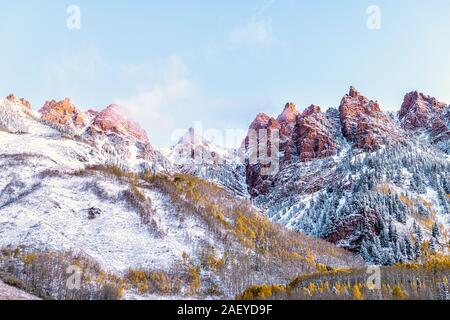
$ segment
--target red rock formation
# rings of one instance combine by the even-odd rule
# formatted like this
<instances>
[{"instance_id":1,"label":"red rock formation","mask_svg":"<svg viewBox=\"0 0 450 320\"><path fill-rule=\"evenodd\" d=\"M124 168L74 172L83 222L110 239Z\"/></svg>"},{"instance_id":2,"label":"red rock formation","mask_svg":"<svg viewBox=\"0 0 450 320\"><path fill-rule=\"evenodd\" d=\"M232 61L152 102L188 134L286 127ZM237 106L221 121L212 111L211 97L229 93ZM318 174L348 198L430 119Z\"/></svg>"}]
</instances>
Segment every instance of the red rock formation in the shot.
<instances>
[{"instance_id":1,"label":"red rock formation","mask_svg":"<svg viewBox=\"0 0 450 320\"><path fill-rule=\"evenodd\" d=\"M299 113L294 103L291 102L286 104L284 109L282 113L278 118L277 120L281 123L295 123L298 115L299 115Z\"/></svg>"},{"instance_id":2,"label":"red rock formation","mask_svg":"<svg viewBox=\"0 0 450 320\"><path fill-rule=\"evenodd\" d=\"M378 103L367 98L362 95L352 86L349 93L342 100L339 109L343 133L347 140L354 143L354 147L369 150L376 150L382 145L402 141L403 137L393 121L389 116L382 112Z\"/></svg>"},{"instance_id":3,"label":"red rock formation","mask_svg":"<svg viewBox=\"0 0 450 320\"><path fill-rule=\"evenodd\" d=\"M26 99L22 98L18 98L13 94L11 94L6 97L7 100L16 104L19 104L23 106L23 110L25 113L26 114L31 117L32 115L32 111L31 104Z\"/></svg>"},{"instance_id":4,"label":"red rock formation","mask_svg":"<svg viewBox=\"0 0 450 320\"><path fill-rule=\"evenodd\" d=\"M296 154L296 145L293 136L299 114L299 113L294 103L287 103L282 113L277 119L279 125L280 135L280 150L283 155L283 161L291 161L294 154Z\"/></svg>"},{"instance_id":5,"label":"red rock formation","mask_svg":"<svg viewBox=\"0 0 450 320\"><path fill-rule=\"evenodd\" d=\"M275 119L263 113L259 113L250 126L248 134L244 141L244 148L247 158L246 163L246 174L250 195L255 196L267 193L269 190L272 183L273 176L263 176L261 172L264 164L258 163L251 163L250 159L256 158L260 160L260 151L258 145L260 142L260 132L265 132L267 138L267 146L268 154L270 154L272 140L270 140L270 135L273 130L278 130L281 136L280 131L281 127L279 122ZM256 138L256 141L251 141L251 137Z\"/></svg>"},{"instance_id":6,"label":"red rock formation","mask_svg":"<svg viewBox=\"0 0 450 320\"><path fill-rule=\"evenodd\" d=\"M250 126L250 130L254 130L259 138L259 130L267 130L267 136L270 137L270 132L277 129L279 133L279 148L280 156L279 158L280 168L297 159L304 162L316 159L328 157L335 153L335 144L332 132L334 126L321 111L319 107L314 105L308 108L300 115L293 103L287 103L281 115L276 119L264 114L259 114ZM250 193L254 196L261 194L267 193L276 178L275 176L262 176L261 171L266 165L261 163L253 164L248 162L246 170ZM248 155L252 152L258 152L255 142L251 143L248 135L245 140L245 149ZM267 150L270 150L272 143L269 138L267 145ZM257 153L258 157L261 155Z\"/></svg>"},{"instance_id":7,"label":"red rock formation","mask_svg":"<svg viewBox=\"0 0 450 320\"><path fill-rule=\"evenodd\" d=\"M302 118L304 118L311 115L315 114L320 113L322 112L320 106L312 105L306 109L300 116Z\"/></svg>"},{"instance_id":8,"label":"red rock formation","mask_svg":"<svg viewBox=\"0 0 450 320\"><path fill-rule=\"evenodd\" d=\"M378 217L377 212L367 207L357 214L350 215L341 220L334 222L335 227L333 232L326 236L325 239L330 242L335 244L342 245L345 243L344 247L349 250L354 252L358 252L363 241L367 239L371 239L375 236L379 235L380 231L376 228Z\"/></svg>"},{"instance_id":9,"label":"red rock formation","mask_svg":"<svg viewBox=\"0 0 450 320\"><path fill-rule=\"evenodd\" d=\"M299 156L302 162L310 161L316 159L329 157L335 153L335 141L333 141L333 136L331 132L332 128L332 125L325 115L321 111L320 107L312 105L303 112L297 119L297 135L295 140Z\"/></svg>"},{"instance_id":10,"label":"red rock formation","mask_svg":"<svg viewBox=\"0 0 450 320\"><path fill-rule=\"evenodd\" d=\"M259 114L250 126L250 130L267 130L268 134L274 130L279 130L280 144L280 169L293 161L300 161L305 162L329 157L336 154L338 146L336 136L339 129L339 121L342 126L342 131L347 140L353 142L353 147L368 150L375 150L382 145L404 141L404 135L395 124L392 118L381 111L379 104L361 95L355 88L351 87L348 95L343 98L339 107L339 120L335 116L323 113L318 106L312 105L300 114L293 103L288 103L280 116L276 119L264 114ZM250 192L253 196L266 193L277 177L269 176L261 176L261 170L265 165L260 163L255 164L247 163L247 180ZM254 141L252 146L247 135L244 146L248 156L251 151L258 152ZM436 123L436 130L440 130L442 123ZM272 142L268 141L268 151Z\"/></svg>"},{"instance_id":11,"label":"red rock formation","mask_svg":"<svg viewBox=\"0 0 450 320\"><path fill-rule=\"evenodd\" d=\"M420 130L426 131L430 133L433 143L444 142L450 140L450 109L448 105L438 101L434 98L416 91L406 94L399 115L399 116L403 129L414 132Z\"/></svg>"},{"instance_id":12,"label":"red rock formation","mask_svg":"<svg viewBox=\"0 0 450 320\"><path fill-rule=\"evenodd\" d=\"M65 98L64 100L60 101L50 100L52 101L46 101L43 107L38 111L41 115L41 119L54 124L63 126L66 125L72 125L77 128L82 128L87 125L85 115L79 110L74 106L69 98Z\"/></svg>"},{"instance_id":13,"label":"red rock formation","mask_svg":"<svg viewBox=\"0 0 450 320\"><path fill-rule=\"evenodd\" d=\"M132 121L125 116L124 115L120 107L115 105L111 105L97 114L93 120L92 124L88 127L87 131L91 136L95 136L112 133L122 137L130 138L138 142L145 144L149 144L149 140L146 133L137 123Z\"/></svg>"},{"instance_id":14,"label":"red rock formation","mask_svg":"<svg viewBox=\"0 0 450 320\"><path fill-rule=\"evenodd\" d=\"M448 107L446 104L438 101L434 98L415 91L407 94L405 96L399 115L403 128L407 130L427 129L431 128L436 117L440 116Z\"/></svg>"}]
</instances>

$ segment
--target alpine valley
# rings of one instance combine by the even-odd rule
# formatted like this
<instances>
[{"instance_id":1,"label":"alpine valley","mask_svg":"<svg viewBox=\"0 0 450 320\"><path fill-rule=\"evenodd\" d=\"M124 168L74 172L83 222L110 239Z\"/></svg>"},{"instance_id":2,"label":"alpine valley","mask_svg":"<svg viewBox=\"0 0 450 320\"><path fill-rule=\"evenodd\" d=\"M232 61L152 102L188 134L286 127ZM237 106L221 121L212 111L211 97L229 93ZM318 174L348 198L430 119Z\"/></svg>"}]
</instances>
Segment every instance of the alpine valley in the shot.
<instances>
[{"instance_id":1,"label":"alpine valley","mask_svg":"<svg viewBox=\"0 0 450 320\"><path fill-rule=\"evenodd\" d=\"M224 298L337 299L448 298L450 201L450 106L423 93L413 92L406 94L399 112L385 112L380 105L351 87L336 108L325 109L315 105L300 109L288 102L277 118L262 113L257 115L239 149L228 150L206 140L191 128L173 147L163 150L153 147L147 133L135 122L129 119L124 108L112 104L100 112L75 106L70 99L48 101L38 110L33 110L29 102L11 95L0 102L0 288L16 287L2 292L42 299L220 299ZM256 149L251 132L258 132L256 143L261 145L263 131L279 133L278 169L274 174L266 175L267 163L250 161L250 155ZM382 288L374 291L364 287L367 265L381 266L386 280ZM267 146L276 145L269 137Z\"/></svg>"}]
</instances>

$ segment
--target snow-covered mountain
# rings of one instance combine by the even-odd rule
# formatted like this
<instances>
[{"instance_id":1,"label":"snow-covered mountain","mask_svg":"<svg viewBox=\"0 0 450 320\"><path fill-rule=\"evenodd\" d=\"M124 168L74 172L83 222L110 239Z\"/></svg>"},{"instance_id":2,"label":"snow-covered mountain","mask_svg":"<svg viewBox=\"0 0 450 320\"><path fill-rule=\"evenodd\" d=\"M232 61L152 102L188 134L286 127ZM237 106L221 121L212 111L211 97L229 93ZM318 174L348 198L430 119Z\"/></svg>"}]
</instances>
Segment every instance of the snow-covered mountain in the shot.
<instances>
[{"instance_id":1,"label":"snow-covered mountain","mask_svg":"<svg viewBox=\"0 0 450 320\"><path fill-rule=\"evenodd\" d=\"M432 145L436 146L448 154L450 154L450 146L449 142L450 138L450 110L449 105L438 101L434 98L416 91L407 94L401 107L399 114L399 118L402 128L414 135L422 134Z\"/></svg>"},{"instance_id":2,"label":"snow-covered mountain","mask_svg":"<svg viewBox=\"0 0 450 320\"><path fill-rule=\"evenodd\" d=\"M166 156L173 165L176 171L196 176L216 183L225 187L233 192L237 195L246 197L248 195L245 177L245 167L237 149L226 149L218 146L198 135L192 127L180 139L177 144L173 146L166 152Z\"/></svg>"},{"instance_id":3,"label":"snow-covered mountain","mask_svg":"<svg viewBox=\"0 0 450 320\"><path fill-rule=\"evenodd\" d=\"M34 112L21 100L12 97L0 101L0 209L0 248L21 248L26 252L72 252L92 260L101 268L117 277L126 277L134 272L162 272L168 277L181 277L176 283L187 283L171 293L193 295L188 283L193 276L189 272L200 273L203 281L199 290L215 297L232 297L249 286L256 284L285 281L290 275L314 271L318 268L357 266L363 262L350 253L326 242L287 230L263 217L263 213L245 200L246 191L244 166L233 153L219 148L200 138L191 130L170 150L167 157L152 147L146 134L137 124L129 120L118 106L110 106L101 112L83 111L73 105L69 99L47 102L39 112ZM18 275L26 275L21 268L29 261L26 254L3 255L6 250L0 251L0 265L15 262L7 259L25 259L14 265ZM127 278L122 280L131 282L128 294L146 295L150 289L144 292Z\"/></svg>"},{"instance_id":4,"label":"snow-covered mountain","mask_svg":"<svg viewBox=\"0 0 450 320\"><path fill-rule=\"evenodd\" d=\"M430 242L433 250L446 250L448 242L448 229L450 225L450 168L448 118L449 106L417 92L407 94L400 112L395 115L383 112L378 103L365 97L352 87L337 109L331 108L322 113L318 106L310 106L302 114L289 103L277 120L261 113L250 126L250 130L259 129L280 130L280 169L278 173L266 176L260 173L265 164L246 163L247 183L255 204L266 210L271 219L295 230L326 239L340 246L363 254L367 261L390 263L414 258L422 248L424 239Z\"/></svg>"},{"instance_id":5,"label":"snow-covered mountain","mask_svg":"<svg viewBox=\"0 0 450 320\"><path fill-rule=\"evenodd\" d=\"M418 92L408 93L398 114L385 113L377 102L367 98L352 87L337 107L324 111L318 106L313 105L300 112L293 103L288 103L277 118L258 113L240 150L227 150L213 144L190 129L170 150L160 151L152 146L146 133L138 124L127 117L125 109L112 105L99 112L91 110L84 111L68 99L46 102L38 112L33 111L29 103L12 95L0 102L0 246L23 247L29 250L78 252L92 259L108 271L121 275L130 270L172 270L180 264L199 267L209 290L214 287L221 292L215 296L230 297L252 284L281 282L292 276L328 267L361 265L361 260L344 248L362 256L368 262L387 264L419 258L424 251L444 251L448 249L448 229L450 225L450 203L449 106ZM273 174L264 173L271 163L252 161L260 158L260 145L280 147L270 153L278 168ZM212 261L226 265L224 269L209 266ZM249 277L236 279L241 267ZM279 141L273 141L272 132L278 133Z\"/></svg>"}]
</instances>

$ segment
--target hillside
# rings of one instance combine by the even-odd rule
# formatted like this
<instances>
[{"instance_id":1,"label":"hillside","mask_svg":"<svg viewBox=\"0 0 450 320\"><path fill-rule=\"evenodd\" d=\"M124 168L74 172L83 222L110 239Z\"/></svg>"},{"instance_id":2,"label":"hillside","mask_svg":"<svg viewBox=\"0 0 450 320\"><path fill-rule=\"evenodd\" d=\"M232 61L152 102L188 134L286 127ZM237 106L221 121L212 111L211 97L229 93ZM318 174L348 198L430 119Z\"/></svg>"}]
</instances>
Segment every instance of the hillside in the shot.
<instances>
[{"instance_id":1,"label":"hillside","mask_svg":"<svg viewBox=\"0 0 450 320\"><path fill-rule=\"evenodd\" d=\"M0 282L0 300L38 300L38 298L27 293L21 290L19 290L11 286L4 284L1 280Z\"/></svg>"},{"instance_id":2,"label":"hillside","mask_svg":"<svg viewBox=\"0 0 450 320\"><path fill-rule=\"evenodd\" d=\"M426 95L415 92L407 94L400 112L396 114L383 112L378 102L368 99L351 86L349 93L343 97L338 108L330 108L324 112L317 106L312 106L300 113L291 102L277 119L260 113L251 125L243 147L248 152L255 149L249 142L252 131L257 130L258 134L275 131L280 132L279 170L271 175L264 175L261 171L268 165L260 161L253 163L246 159L246 171L248 187L254 204L265 211L272 220L295 230L324 239L362 255L368 263L389 264L411 260L420 256L420 248L424 241L430 241L435 251L446 252L448 245L448 228L450 224L450 166L450 158L446 146L450 138L448 126L448 106ZM267 140L269 145L275 141Z\"/></svg>"},{"instance_id":3,"label":"hillside","mask_svg":"<svg viewBox=\"0 0 450 320\"><path fill-rule=\"evenodd\" d=\"M10 128L17 123L5 117L2 122L7 130L0 132L0 167L0 244L3 248L0 263L1 269L34 288L33 293L41 297L71 298L118 298L168 296L187 296L232 297L250 285L269 282L285 282L294 275L330 267L362 265L362 260L328 242L287 230L267 219L257 208L252 206L223 183L216 184L176 170L178 163L172 163L150 145L142 130L128 126L131 122L119 114L117 107L109 107L97 115L92 112L87 115L70 104L70 100L46 103L42 116L22 112L20 100L3 100L2 109L5 105L16 111L14 115L25 128L21 134ZM87 274L83 275L87 290L76 294L68 292L61 283L55 284L55 279L64 279L66 269L76 261L75 265L85 265ZM141 157L138 150L148 150L147 156ZM66 128L77 129L76 135ZM73 116L58 117L73 112Z\"/></svg>"},{"instance_id":4,"label":"hillside","mask_svg":"<svg viewBox=\"0 0 450 320\"><path fill-rule=\"evenodd\" d=\"M298 276L352 270L356 271L367 263L382 265L424 261L428 255L447 253L450 199L450 157L448 153L448 106L424 94L408 93L399 114L385 113L376 101L368 99L352 87L338 107L325 110L313 105L300 112L289 102L277 119L260 113L252 123L240 150L226 150L206 140L191 129L170 149L162 152L152 146L146 132L135 122L129 119L122 107L111 105L100 111L84 111L68 99L46 102L38 112L33 111L29 103L12 95L0 102L0 270L21 282L26 289L40 298L73 299L154 299L163 297L232 298L250 287L265 285L287 285ZM280 147L273 155L278 163L273 174L264 174L269 163L261 161L260 145ZM67 270L74 266L82 269L82 289L71 291L66 288ZM279 141L271 141L273 131L279 135Z\"/></svg>"}]
</instances>

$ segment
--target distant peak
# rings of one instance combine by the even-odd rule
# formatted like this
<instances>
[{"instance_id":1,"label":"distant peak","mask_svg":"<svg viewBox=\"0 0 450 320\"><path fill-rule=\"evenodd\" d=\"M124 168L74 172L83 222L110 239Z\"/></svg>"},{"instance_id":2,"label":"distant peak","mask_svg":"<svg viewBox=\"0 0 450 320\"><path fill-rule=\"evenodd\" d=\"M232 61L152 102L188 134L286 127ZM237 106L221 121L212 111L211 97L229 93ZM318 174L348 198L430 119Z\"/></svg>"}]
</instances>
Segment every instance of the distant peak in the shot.
<instances>
[{"instance_id":1,"label":"distant peak","mask_svg":"<svg viewBox=\"0 0 450 320\"><path fill-rule=\"evenodd\" d=\"M18 98L13 94L11 94L6 97L7 100L12 102L14 103L18 103L25 107L27 109L28 109L27 113L30 113L31 116L31 105L28 100L27 100L23 98Z\"/></svg>"},{"instance_id":2,"label":"distant peak","mask_svg":"<svg viewBox=\"0 0 450 320\"><path fill-rule=\"evenodd\" d=\"M357 98L362 95L361 94L354 86L351 86L349 90L349 94L348 95L353 98Z\"/></svg>"},{"instance_id":3,"label":"distant peak","mask_svg":"<svg viewBox=\"0 0 450 320\"><path fill-rule=\"evenodd\" d=\"M23 98L18 98L13 94L11 94L6 97L6 100L13 104L20 106L21 106L23 112L27 115L31 117L33 116L32 112L32 108L30 102L27 100Z\"/></svg>"},{"instance_id":4,"label":"distant peak","mask_svg":"<svg viewBox=\"0 0 450 320\"><path fill-rule=\"evenodd\" d=\"M91 132L95 132L94 129L96 129L97 133L114 133L123 136L127 136L131 137L135 140L143 143L148 145L149 140L145 131L140 126L138 123L128 117L127 109L121 106L115 104L111 104L104 109L100 112L96 114L91 127Z\"/></svg>"},{"instance_id":5,"label":"distant peak","mask_svg":"<svg viewBox=\"0 0 450 320\"><path fill-rule=\"evenodd\" d=\"M185 143L190 143L195 144L199 138L199 137L196 133L195 129L191 127L186 132L180 139L178 143L184 144Z\"/></svg>"},{"instance_id":6,"label":"distant peak","mask_svg":"<svg viewBox=\"0 0 450 320\"><path fill-rule=\"evenodd\" d=\"M286 104L282 114L278 117L278 121L283 122L287 121L290 122L295 122L296 119L299 113L297 109L295 104L291 102L287 103Z\"/></svg>"},{"instance_id":7,"label":"distant peak","mask_svg":"<svg viewBox=\"0 0 450 320\"><path fill-rule=\"evenodd\" d=\"M313 114L320 113L321 113L321 109L320 106L315 105L311 105L306 109L305 109L303 113L301 115L302 117L306 117Z\"/></svg>"},{"instance_id":8,"label":"distant peak","mask_svg":"<svg viewBox=\"0 0 450 320\"><path fill-rule=\"evenodd\" d=\"M286 103L286 104L284 108L284 111L289 111L296 112L297 110L296 106L293 102L290 102Z\"/></svg>"},{"instance_id":9,"label":"distant peak","mask_svg":"<svg viewBox=\"0 0 450 320\"><path fill-rule=\"evenodd\" d=\"M41 119L54 124L62 126L67 125L73 125L78 128L83 128L86 124L86 120L82 112L75 107L72 103L71 98L66 98L60 101L53 100L49 101L46 101L42 108L38 111L41 115Z\"/></svg>"},{"instance_id":10,"label":"distant peak","mask_svg":"<svg viewBox=\"0 0 450 320\"><path fill-rule=\"evenodd\" d=\"M448 108L448 104L439 101L435 98L417 91L413 91L406 94L400 110L399 115L403 128L409 130L413 130L426 128L430 128L433 126L433 122L441 117L444 110Z\"/></svg>"},{"instance_id":11,"label":"distant peak","mask_svg":"<svg viewBox=\"0 0 450 320\"><path fill-rule=\"evenodd\" d=\"M104 109L122 109L124 108L116 104L111 104L109 105Z\"/></svg>"},{"instance_id":12,"label":"distant peak","mask_svg":"<svg viewBox=\"0 0 450 320\"><path fill-rule=\"evenodd\" d=\"M42 114L47 113L54 109L61 109L70 110L70 112L73 112L74 107L72 103L70 98L67 97L60 101L54 100L56 99L49 100L44 103L44 106L38 111Z\"/></svg>"},{"instance_id":13,"label":"distant peak","mask_svg":"<svg viewBox=\"0 0 450 320\"><path fill-rule=\"evenodd\" d=\"M271 118L271 117L264 113L259 113L256 117L254 121L256 123L263 123L268 122Z\"/></svg>"},{"instance_id":14,"label":"distant peak","mask_svg":"<svg viewBox=\"0 0 450 320\"><path fill-rule=\"evenodd\" d=\"M16 96L13 94L11 94L7 96L6 99L10 101L14 101L17 100Z\"/></svg>"},{"instance_id":15,"label":"distant peak","mask_svg":"<svg viewBox=\"0 0 450 320\"><path fill-rule=\"evenodd\" d=\"M120 113L125 113L125 108L120 106L116 104L111 104L109 105L100 112L110 112L112 111Z\"/></svg>"}]
</instances>

